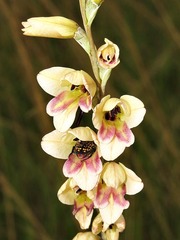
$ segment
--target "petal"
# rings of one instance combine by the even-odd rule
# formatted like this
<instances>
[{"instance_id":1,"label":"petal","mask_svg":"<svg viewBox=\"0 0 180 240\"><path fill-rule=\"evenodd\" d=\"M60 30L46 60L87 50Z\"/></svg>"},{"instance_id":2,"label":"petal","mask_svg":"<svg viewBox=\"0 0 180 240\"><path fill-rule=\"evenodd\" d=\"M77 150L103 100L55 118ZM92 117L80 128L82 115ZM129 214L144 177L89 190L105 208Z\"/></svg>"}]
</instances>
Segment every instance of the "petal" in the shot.
<instances>
[{"instance_id":1,"label":"petal","mask_svg":"<svg viewBox=\"0 0 180 240\"><path fill-rule=\"evenodd\" d=\"M53 122L56 129L62 132L64 132L68 130L72 125L75 119L76 114L78 106L75 101L75 103L71 104L70 107L69 107L64 111L59 113L53 117Z\"/></svg>"},{"instance_id":2,"label":"petal","mask_svg":"<svg viewBox=\"0 0 180 240\"><path fill-rule=\"evenodd\" d=\"M100 129L100 127L101 127L104 116L103 108L105 103L106 103L106 102L110 97L110 95L108 95L104 97L99 104L97 104L93 111L93 115L92 118L93 124L96 129Z\"/></svg>"},{"instance_id":3,"label":"petal","mask_svg":"<svg viewBox=\"0 0 180 240\"><path fill-rule=\"evenodd\" d=\"M63 92L51 100L48 104L46 110L47 108L47 113L51 116L53 116L58 113L64 111L71 106L71 104L75 105L75 102L78 107L78 95L75 99L72 93L68 91L63 91Z\"/></svg>"},{"instance_id":4,"label":"petal","mask_svg":"<svg viewBox=\"0 0 180 240\"><path fill-rule=\"evenodd\" d=\"M70 129L69 132L82 141L93 141L96 134L88 127L76 127L78 128Z\"/></svg>"},{"instance_id":5,"label":"petal","mask_svg":"<svg viewBox=\"0 0 180 240\"><path fill-rule=\"evenodd\" d=\"M116 129L115 128L113 125L108 124L104 121L102 121L102 124L98 132L98 138L100 142L107 143L111 142L115 134Z\"/></svg>"},{"instance_id":6,"label":"petal","mask_svg":"<svg viewBox=\"0 0 180 240\"><path fill-rule=\"evenodd\" d=\"M41 71L37 76L37 80L42 89L48 93L53 96L56 96L62 91L69 89L69 88L71 84L68 81L64 82L60 81L65 79L65 75L67 74L75 71L74 69L61 67L53 67Z\"/></svg>"},{"instance_id":7,"label":"petal","mask_svg":"<svg viewBox=\"0 0 180 240\"><path fill-rule=\"evenodd\" d=\"M103 168L103 170L101 176L101 177L107 186L112 187L117 189L120 186L126 181L126 173L123 167L121 167L118 163L112 162L108 163L106 163Z\"/></svg>"},{"instance_id":8,"label":"petal","mask_svg":"<svg viewBox=\"0 0 180 240\"><path fill-rule=\"evenodd\" d=\"M123 142L125 145L126 146L128 147L134 143L134 136L132 132L129 128L125 122L124 123L118 126L118 128L116 128L116 135L119 141L119 142Z\"/></svg>"},{"instance_id":9,"label":"petal","mask_svg":"<svg viewBox=\"0 0 180 240\"><path fill-rule=\"evenodd\" d=\"M87 94L83 94L80 98L79 101L79 105L81 109L83 112L87 112L91 110L92 106L92 103L91 96L86 93Z\"/></svg>"},{"instance_id":10,"label":"petal","mask_svg":"<svg viewBox=\"0 0 180 240\"><path fill-rule=\"evenodd\" d=\"M137 98L133 96L127 95L123 95L120 99L123 103L128 105L130 109L130 115L126 117L126 115L124 119L124 120L127 124L129 128L132 128L138 126L142 121L146 112L146 110L142 101Z\"/></svg>"},{"instance_id":11,"label":"petal","mask_svg":"<svg viewBox=\"0 0 180 240\"><path fill-rule=\"evenodd\" d=\"M79 71L75 71L66 75L66 80L68 80L71 84L76 85L83 85L85 88L89 93L92 98L95 94L96 90L96 85L94 81L90 76L90 75L85 72L81 70Z\"/></svg>"},{"instance_id":12,"label":"petal","mask_svg":"<svg viewBox=\"0 0 180 240\"><path fill-rule=\"evenodd\" d=\"M102 218L105 223L110 225L111 224L112 224L119 218L122 213L124 209L124 207L120 206L122 205L116 203L116 201L115 203L111 194L111 196L109 202L109 204L104 208L100 208L99 210Z\"/></svg>"},{"instance_id":13,"label":"petal","mask_svg":"<svg viewBox=\"0 0 180 240\"><path fill-rule=\"evenodd\" d=\"M87 211L86 207L83 207L82 209L75 214L75 217L78 221L80 225L81 229L88 229L90 225L93 213L93 211L88 215L87 216Z\"/></svg>"},{"instance_id":14,"label":"petal","mask_svg":"<svg viewBox=\"0 0 180 240\"><path fill-rule=\"evenodd\" d=\"M81 232L77 234L73 239L74 240L101 240L101 238L99 236L95 235L91 232Z\"/></svg>"},{"instance_id":15,"label":"petal","mask_svg":"<svg viewBox=\"0 0 180 240\"><path fill-rule=\"evenodd\" d=\"M100 160L97 150L90 158L85 161L86 166L89 172L90 171L91 173L98 174L102 171L102 165L101 158Z\"/></svg>"},{"instance_id":16,"label":"petal","mask_svg":"<svg viewBox=\"0 0 180 240\"><path fill-rule=\"evenodd\" d=\"M68 157L71 152L73 147L75 144L73 141L74 137L72 134L68 133L62 133L56 130L53 131L45 135L42 139L41 145L43 150L50 155L56 158L65 159Z\"/></svg>"},{"instance_id":17,"label":"petal","mask_svg":"<svg viewBox=\"0 0 180 240\"><path fill-rule=\"evenodd\" d=\"M94 203L96 208L104 208L108 205L109 199L111 192L111 188L106 186L107 185L99 183L96 190L96 194L94 199Z\"/></svg>"},{"instance_id":18,"label":"petal","mask_svg":"<svg viewBox=\"0 0 180 240\"><path fill-rule=\"evenodd\" d=\"M116 137L115 136L111 142L106 144L106 143L101 142L100 145L100 147L101 153L104 159L108 161L112 161L118 157L124 150L126 146L127 145L123 142L120 142L118 138Z\"/></svg>"},{"instance_id":19,"label":"petal","mask_svg":"<svg viewBox=\"0 0 180 240\"><path fill-rule=\"evenodd\" d=\"M68 179L60 188L58 191L58 193L57 193L59 201L61 201L63 204L72 205L74 204L74 200L75 200L77 196L71 186L71 183L72 179Z\"/></svg>"},{"instance_id":20,"label":"petal","mask_svg":"<svg viewBox=\"0 0 180 240\"><path fill-rule=\"evenodd\" d=\"M77 154L71 153L73 154L70 154L68 159L64 164L63 168L63 172L66 177L72 177L79 172L82 167L83 163L80 160L76 155Z\"/></svg>"},{"instance_id":21,"label":"petal","mask_svg":"<svg viewBox=\"0 0 180 240\"><path fill-rule=\"evenodd\" d=\"M83 166L79 172L73 176L73 178L77 183L79 187L83 190L89 191L90 190L94 188L98 181L99 177L99 175L97 174L91 173L87 168L85 163L83 163Z\"/></svg>"},{"instance_id":22,"label":"petal","mask_svg":"<svg viewBox=\"0 0 180 240\"><path fill-rule=\"evenodd\" d=\"M70 19L63 17L58 16L54 16L52 17L34 17L27 20L27 22L23 22L22 24L24 27L25 28L21 30L24 32L24 35L33 36L43 37L58 38L73 38L76 31L77 31L78 27L77 23Z\"/></svg>"},{"instance_id":23,"label":"petal","mask_svg":"<svg viewBox=\"0 0 180 240\"><path fill-rule=\"evenodd\" d=\"M103 110L104 111L111 111L119 102L120 104L120 99L116 98L111 98L107 100L104 105Z\"/></svg>"},{"instance_id":24,"label":"petal","mask_svg":"<svg viewBox=\"0 0 180 240\"><path fill-rule=\"evenodd\" d=\"M121 163L120 164L124 169L126 173L127 177L126 184L126 193L129 195L133 195L141 191L142 190L144 185L141 179L130 169L126 167Z\"/></svg>"}]
</instances>

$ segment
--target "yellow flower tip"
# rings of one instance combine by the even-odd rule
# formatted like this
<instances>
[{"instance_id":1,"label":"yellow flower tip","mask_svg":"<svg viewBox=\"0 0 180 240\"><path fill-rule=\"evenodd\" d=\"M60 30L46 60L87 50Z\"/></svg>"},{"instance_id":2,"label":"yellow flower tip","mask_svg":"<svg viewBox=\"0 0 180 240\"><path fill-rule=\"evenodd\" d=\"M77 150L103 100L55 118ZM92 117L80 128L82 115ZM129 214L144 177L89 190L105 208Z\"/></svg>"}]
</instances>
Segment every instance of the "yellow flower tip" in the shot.
<instances>
[{"instance_id":1,"label":"yellow flower tip","mask_svg":"<svg viewBox=\"0 0 180 240\"><path fill-rule=\"evenodd\" d=\"M91 0L98 5L101 5L102 4L104 0Z\"/></svg>"},{"instance_id":2,"label":"yellow flower tip","mask_svg":"<svg viewBox=\"0 0 180 240\"><path fill-rule=\"evenodd\" d=\"M111 69L118 65L120 61L119 58L119 51L120 53L118 46L109 40L105 38L105 44L104 44L98 49L97 54L99 65L103 68L107 69L109 68Z\"/></svg>"},{"instance_id":3,"label":"yellow flower tip","mask_svg":"<svg viewBox=\"0 0 180 240\"><path fill-rule=\"evenodd\" d=\"M88 240L86 239L91 240L100 240L100 237L95 235L91 232L81 232L77 234L73 239L74 240Z\"/></svg>"},{"instance_id":4,"label":"yellow flower tip","mask_svg":"<svg viewBox=\"0 0 180 240\"><path fill-rule=\"evenodd\" d=\"M58 16L53 16L55 17L34 17L29 19L25 22L22 22L23 27L24 27L22 30L24 35L31 36L43 37L56 38L73 38L75 34L79 27L77 23L70 19Z\"/></svg>"}]
</instances>

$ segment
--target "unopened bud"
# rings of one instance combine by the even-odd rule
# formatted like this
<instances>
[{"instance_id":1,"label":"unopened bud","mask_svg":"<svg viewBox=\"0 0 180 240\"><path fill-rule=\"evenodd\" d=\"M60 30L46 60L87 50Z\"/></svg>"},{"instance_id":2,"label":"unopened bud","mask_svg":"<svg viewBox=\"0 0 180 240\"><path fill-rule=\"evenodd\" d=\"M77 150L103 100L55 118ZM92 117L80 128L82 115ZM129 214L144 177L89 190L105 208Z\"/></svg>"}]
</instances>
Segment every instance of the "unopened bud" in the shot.
<instances>
[{"instance_id":1,"label":"unopened bud","mask_svg":"<svg viewBox=\"0 0 180 240\"><path fill-rule=\"evenodd\" d=\"M27 22L22 22L22 25L25 27L21 30L24 32L24 35L31 36L43 37L56 38L73 38L78 28L79 27L77 23L70 19L58 16L53 16L55 17L36 17L28 19Z\"/></svg>"}]
</instances>

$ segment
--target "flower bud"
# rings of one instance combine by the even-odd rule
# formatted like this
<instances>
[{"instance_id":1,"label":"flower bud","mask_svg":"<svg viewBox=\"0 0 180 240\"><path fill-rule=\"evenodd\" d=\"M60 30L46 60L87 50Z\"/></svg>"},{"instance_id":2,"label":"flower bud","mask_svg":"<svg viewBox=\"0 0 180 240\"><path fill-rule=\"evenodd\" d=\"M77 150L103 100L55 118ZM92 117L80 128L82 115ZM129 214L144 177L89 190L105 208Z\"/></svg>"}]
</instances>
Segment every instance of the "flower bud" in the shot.
<instances>
[{"instance_id":1,"label":"flower bud","mask_svg":"<svg viewBox=\"0 0 180 240\"><path fill-rule=\"evenodd\" d=\"M100 237L95 235L91 232L81 232L77 234L73 239L74 240L88 240L86 239L91 240L100 240Z\"/></svg>"},{"instance_id":2,"label":"flower bud","mask_svg":"<svg viewBox=\"0 0 180 240\"><path fill-rule=\"evenodd\" d=\"M118 46L109 40L105 38L105 44L100 47L97 52L98 61L100 66L103 68L107 69L111 69L118 65L120 61L119 58L119 50Z\"/></svg>"},{"instance_id":3,"label":"flower bud","mask_svg":"<svg viewBox=\"0 0 180 240\"><path fill-rule=\"evenodd\" d=\"M22 25L25 27L21 30L25 33L22 34L29 36L45 37L54 38L73 38L78 28L79 27L77 23L70 19L58 16L53 16L55 17L36 17L28 19L27 22L22 22Z\"/></svg>"}]
</instances>

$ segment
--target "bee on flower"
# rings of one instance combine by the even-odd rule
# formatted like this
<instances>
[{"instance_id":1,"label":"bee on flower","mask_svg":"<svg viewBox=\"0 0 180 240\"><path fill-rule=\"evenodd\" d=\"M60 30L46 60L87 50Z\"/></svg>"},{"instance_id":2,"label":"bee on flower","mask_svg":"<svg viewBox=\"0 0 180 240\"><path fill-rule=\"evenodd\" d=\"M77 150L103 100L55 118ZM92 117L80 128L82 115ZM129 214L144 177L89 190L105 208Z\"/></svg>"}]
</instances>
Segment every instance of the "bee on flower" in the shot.
<instances>
[{"instance_id":1,"label":"bee on flower","mask_svg":"<svg viewBox=\"0 0 180 240\"><path fill-rule=\"evenodd\" d=\"M55 130L49 133L43 137L41 145L44 151L50 155L57 158L62 159L67 159L63 167L63 172L66 177L73 178L79 187L83 190L87 191L93 189L98 182L99 176L102 170L102 163L100 158L101 156L96 135L89 127L76 127L78 128L71 129L67 132L63 133L59 131Z\"/></svg>"}]
</instances>

